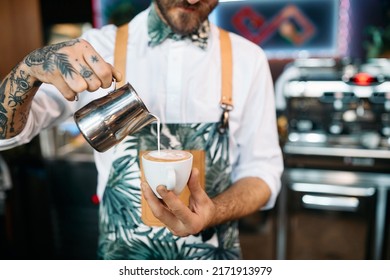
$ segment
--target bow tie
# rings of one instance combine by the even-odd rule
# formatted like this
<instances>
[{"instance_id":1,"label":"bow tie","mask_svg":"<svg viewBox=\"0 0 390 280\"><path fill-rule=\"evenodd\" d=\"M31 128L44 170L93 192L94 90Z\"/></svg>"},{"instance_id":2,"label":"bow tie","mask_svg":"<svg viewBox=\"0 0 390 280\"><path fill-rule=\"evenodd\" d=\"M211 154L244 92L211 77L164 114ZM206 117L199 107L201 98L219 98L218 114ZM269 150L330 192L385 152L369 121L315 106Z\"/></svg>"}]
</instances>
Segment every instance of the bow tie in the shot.
<instances>
[{"instance_id":1,"label":"bow tie","mask_svg":"<svg viewBox=\"0 0 390 280\"><path fill-rule=\"evenodd\" d=\"M168 38L170 38L177 41L181 40L190 39L194 44L202 49L206 49L210 28L209 20L205 20L199 28L194 32L190 34L186 35L182 35L174 33L170 27L162 21L155 10L154 5L151 5L150 12L148 16L148 34L150 39L148 44L152 47L158 45Z\"/></svg>"}]
</instances>

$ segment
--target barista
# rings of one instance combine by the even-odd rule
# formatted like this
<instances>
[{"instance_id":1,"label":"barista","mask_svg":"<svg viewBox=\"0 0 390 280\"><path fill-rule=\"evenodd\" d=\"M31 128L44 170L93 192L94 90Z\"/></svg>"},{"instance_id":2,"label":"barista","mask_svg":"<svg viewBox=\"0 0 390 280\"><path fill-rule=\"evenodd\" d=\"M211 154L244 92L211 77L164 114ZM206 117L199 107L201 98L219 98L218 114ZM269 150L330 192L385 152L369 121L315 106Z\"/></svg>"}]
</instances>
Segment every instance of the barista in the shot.
<instances>
[{"instance_id":1,"label":"barista","mask_svg":"<svg viewBox=\"0 0 390 280\"><path fill-rule=\"evenodd\" d=\"M113 67L116 37L119 28L111 25L85 33L82 38L45 47L29 54L5 77L0 87L0 149L8 149L28 142L42 130L68 118L78 109L92 100L105 95L112 86L112 80L130 81L150 111L162 120L161 139L162 149L196 150L203 161L191 174L188 184L190 195L188 206L162 186L158 189L162 199L157 199L145 183L141 185L139 159L139 151L156 149L156 125L150 125L135 135L129 135L118 145L104 153L94 152L98 174L98 194L100 198L100 232L98 257L104 259L241 259L237 219L254 212L273 207L280 188L280 177L283 167L276 127L273 85L266 56L260 47L235 34L228 33L227 55L220 57L225 50L220 43L223 32L208 20L209 13L218 5L218 0L154 0L148 9L136 16L128 25L125 73ZM153 214L164 226L149 225L143 221L143 201L147 202ZM230 106L226 106L223 96L226 90L231 92ZM222 66L226 60L230 61L227 67Z\"/></svg>"}]
</instances>

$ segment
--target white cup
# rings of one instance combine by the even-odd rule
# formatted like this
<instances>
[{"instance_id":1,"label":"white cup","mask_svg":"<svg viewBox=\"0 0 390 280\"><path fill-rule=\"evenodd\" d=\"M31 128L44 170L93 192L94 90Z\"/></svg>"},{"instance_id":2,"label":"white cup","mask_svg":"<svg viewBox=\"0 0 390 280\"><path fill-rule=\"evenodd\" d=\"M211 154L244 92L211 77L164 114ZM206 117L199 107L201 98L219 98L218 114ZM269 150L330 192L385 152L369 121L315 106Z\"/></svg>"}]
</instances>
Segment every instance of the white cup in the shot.
<instances>
[{"instance_id":1,"label":"white cup","mask_svg":"<svg viewBox=\"0 0 390 280\"><path fill-rule=\"evenodd\" d=\"M160 185L166 186L167 190L173 191L177 196L181 193L187 184L192 168L193 156L190 152L179 150L161 150L160 152L156 150L147 152L142 155L142 167L145 178L147 182L152 189L155 195L159 198L161 198L156 189Z\"/></svg>"}]
</instances>

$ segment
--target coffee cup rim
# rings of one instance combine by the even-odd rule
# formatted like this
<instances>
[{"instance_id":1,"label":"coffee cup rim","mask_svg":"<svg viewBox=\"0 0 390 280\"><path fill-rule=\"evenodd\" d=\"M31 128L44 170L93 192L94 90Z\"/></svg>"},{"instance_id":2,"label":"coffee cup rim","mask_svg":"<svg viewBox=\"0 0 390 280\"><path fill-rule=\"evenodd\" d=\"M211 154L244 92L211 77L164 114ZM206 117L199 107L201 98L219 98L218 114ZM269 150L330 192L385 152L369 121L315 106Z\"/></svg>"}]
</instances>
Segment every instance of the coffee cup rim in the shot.
<instances>
[{"instance_id":1,"label":"coffee cup rim","mask_svg":"<svg viewBox=\"0 0 390 280\"><path fill-rule=\"evenodd\" d=\"M145 155L149 154L151 152L156 151L158 150L149 150L145 151L142 155L142 159L144 160L156 162L165 163L174 162L178 162L185 161L193 159L193 154L190 152L186 150L182 150L168 149L163 150L166 151L166 150L173 151L182 151L190 155L188 158L179 159L175 159L171 160L161 161L145 158Z\"/></svg>"}]
</instances>

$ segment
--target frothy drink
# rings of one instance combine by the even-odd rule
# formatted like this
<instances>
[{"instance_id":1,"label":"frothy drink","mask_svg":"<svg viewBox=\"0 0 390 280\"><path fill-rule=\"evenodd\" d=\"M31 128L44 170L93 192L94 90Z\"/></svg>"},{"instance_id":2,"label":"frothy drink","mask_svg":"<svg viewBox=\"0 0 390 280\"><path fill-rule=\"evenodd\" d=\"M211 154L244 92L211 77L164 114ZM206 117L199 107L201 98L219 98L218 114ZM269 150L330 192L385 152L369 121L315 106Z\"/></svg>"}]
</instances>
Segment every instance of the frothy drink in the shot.
<instances>
[{"instance_id":1,"label":"frothy drink","mask_svg":"<svg viewBox=\"0 0 390 280\"><path fill-rule=\"evenodd\" d=\"M158 151L150 151L143 155L144 158L148 160L160 162L169 162L180 161L188 159L191 157L191 153L185 151L179 150L160 150Z\"/></svg>"}]
</instances>

